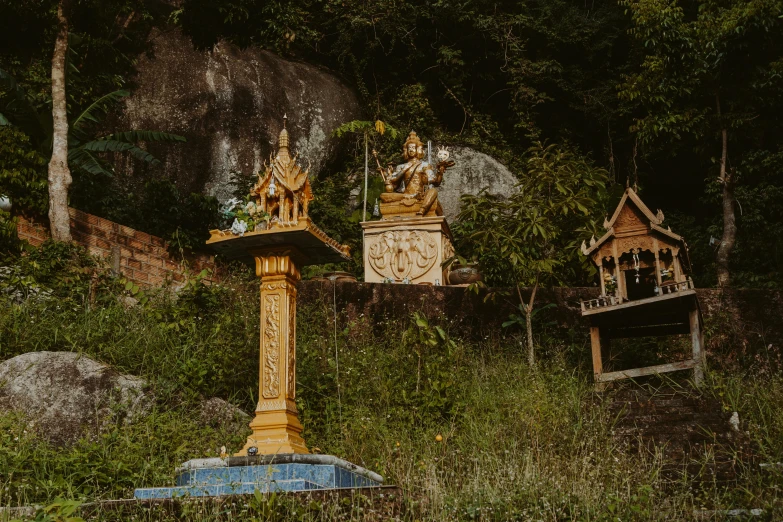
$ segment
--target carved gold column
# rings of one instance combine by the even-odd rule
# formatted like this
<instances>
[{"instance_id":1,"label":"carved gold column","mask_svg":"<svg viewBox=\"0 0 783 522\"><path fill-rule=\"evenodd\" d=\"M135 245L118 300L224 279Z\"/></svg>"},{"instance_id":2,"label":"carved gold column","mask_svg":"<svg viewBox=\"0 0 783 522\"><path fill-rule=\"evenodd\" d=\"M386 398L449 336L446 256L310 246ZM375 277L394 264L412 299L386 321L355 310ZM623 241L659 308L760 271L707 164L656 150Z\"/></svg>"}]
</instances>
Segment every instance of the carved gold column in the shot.
<instances>
[{"instance_id":1,"label":"carved gold column","mask_svg":"<svg viewBox=\"0 0 783 522\"><path fill-rule=\"evenodd\" d=\"M303 427L299 420L295 402L296 383L295 360L296 285L300 278L300 271L291 258L292 249L263 249L249 252L255 259L257 276L261 277L260 350L259 398L254 418L249 426L253 431L244 447L236 456L245 456L249 447L256 447L258 455L297 453L309 453L301 434Z\"/></svg>"}]
</instances>

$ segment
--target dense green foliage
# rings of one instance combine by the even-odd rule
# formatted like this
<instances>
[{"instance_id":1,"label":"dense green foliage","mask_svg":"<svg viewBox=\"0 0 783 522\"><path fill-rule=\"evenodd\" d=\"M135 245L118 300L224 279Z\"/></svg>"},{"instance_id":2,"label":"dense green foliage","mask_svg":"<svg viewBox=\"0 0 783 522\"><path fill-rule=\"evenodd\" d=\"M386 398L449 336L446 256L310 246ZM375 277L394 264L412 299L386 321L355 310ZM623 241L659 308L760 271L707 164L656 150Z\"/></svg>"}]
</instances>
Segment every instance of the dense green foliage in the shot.
<instances>
[{"instance_id":1,"label":"dense green foliage","mask_svg":"<svg viewBox=\"0 0 783 522\"><path fill-rule=\"evenodd\" d=\"M95 100L117 90L132 88L133 61L145 48L150 26L180 25L198 47L208 48L221 37L243 46L254 45L335 69L358 92L368 121L381 119L402 132L411 129L440 143L468 145L499 158L521 177L526 177L526 150L538 141L561 145L605 168L617 184L638 183L650 208L661 208L692 247L698 285L715 284L715 254L709 238L722 238L721 129L728 130L727 170L734 181L728 204L737 212L737 241L729 262L737 285L779 287L783 260L780 190L783 38L783 5L780 0L599 0L587 3L564 0L398 2L323 1L189 0L175 8L132 0L72 1L72 51L68 93L70 114L79 114ZM0 66L16 78L34 109L45 112L49 106L48 65L53 35L53 1L19 2L0 1L0 19L7 24L0 38ZM325 230L356 246L360 237L355 215L343 207L351 190L362 184L364 146L360 135L354 153L313 185L318 197L313 209ZM100 215L129 216L134 205L110 195L132 193L149 182L159 182L152 173L152 179L116 179L105 185L107 192L96 199L81 180L74 181L74 203ZM149 206L142 213L167 224L156 232L169 238L187 219L162 219L162 215L177 213ZM399 151L396 140L385 138L371 144L386 158ZM592 283L582 272L567 280L571 284ZM131 224L145 230L156 226L141 219Z\"/></svg>"},{"instance_id":2,"label":"dense green foliage","mask_svg":"<svg viewBox=\"0 0 783 522\"><path fill-rule=\"evenodd\" d=\"M75 178L69 203L76 208L102 216L165 238L176 248L199 248L217 221L217 203L214 199L195 194L181 194L176 186L153 169L134 177L116 176L111 163L124 153L140 164L157 165L159 161L146 151L143 144L151 142L182 142L184 137L161 132L135 129L112 129L106 117L118 107L118 101L127 96L136 56L145 49L145 38L155 17L151 7L137 0L102 2L77 0L69 3L68 13L71 24L67 86L69 121L69 165ZM51 153L52 116L49 73L56 2L42 0L30 3L0 2L0 18L3 22L0 50L0 180L0 193L11 196L15 213L44 217L48 206L46 186L46 163Z\"/></svg>"},{"instance_id":3,"label":"dense green foliage","mask_svg":"<svg viewBox=\"0 0 783 522\"><path fill-rule=\"evenodd\" d=\"M455 247L461 254L475 258L483 266L489 267L487 276L492 283L516 287L527 332L529 363L534 364L534 346L532 324L536 292L540 286L553 286L559 283L578 280L586 260L578 254L576 237L594 232L605 197L606 172L570 152L551 145L545 147L540 143L529 150L525 174L513 193L507 197L491 196L483 192L477 196L463 194L461 211L455 229L460 240ZM531 296L527 302L522 299L521 287L531 287Z\"/></svg>"},{"instance_id":4,"label":"dense green foliage","mask_svg":"<svg viewBox=\"0 0 783 522\"><path fill-rule=\"evenodd\" d=\"M513 339L495 335L479 342L459 337L447 318L427 317L425 308L403 322L361 318L350 322L327 302L300 305L298 316L298 403L308 445L376 470L405 492L405 520L542 520L687 519L694 508L763 507L774 517L780 510L780 476L749 473L740 487L692 489L687 482L665 484L659 474L662 463L654 454L644 458L625 452L611 433L613 420L592 396L585 334L554 329L538 330L539 371L532 371ZM149 414L134 423L110 423L97 439L85 438L67 447L53 447L37 437L22 415L0 415L0 504L52 503L58 496L85 500L127 498L134 487L172 484L174 466L190 458L216 456L222 444L236 451L245 434L231 427L200 423L197 408L202 397L222 397L250 412L254 408L258 366L258 284L240 273L210 286L197 276L175 297L153 293L145 304L131 307L118 300L126 287L107 276L81 250L51 243L17 264L18 286L38 285L49 290L55 299L32 298L12 305L3 286L0 290L0 361L31 350L76 351L147 380L154 402ZM718 397L729 411L738 411L767 462L783 459L783 419L777 406L783 398L783 380L768 366L753 368L753 380L717 369L709 374L705 393ZM335 520L340 518L282 502L266 520ZM229 519L227 509L196 508L188 520ZM234 520L258 520L260 506L241 500ZM131 515L108 511L96 518L126 521ZM148 520L166 519L164 513L133 513ZM721 334L710 326L708 342Z\"/></svg>"},{"instance_id":5,"label":"dense green foliage","mask_svg":"<svg viewBox=\"0 0 783 522\"><path fill-rule=\"evenodd\" d=\"M285 54L332 66L357 87L369 113L402 129L415 128L420 134L444 142L467 144L496 155L524 178L525 151L538 140L570 143L580 154L589 155L618 182L638 182L650 207L663 209L681 229L693 246L697 283L707 285L715 283L715 259L708 239L722 235L721 187L717 180L721 153L720 126L730 125L728 163L736 171L737 245L730 260L736 283L745 286L779 286L781 270L780 227L783 205L775 195L781 185L777 163L781 140L781 65L783 57L783 4L778 0L650 0L579 2L556 0L437 2L280 1L232 0L213 2L192 0L177 12L177 19L198 45L206 46L223 37L242 45L261 45ZM346 167L348 174L361 170L360 151ZM723 100L721 115L716 114L716 94ZM569 282L585 282L581 274Z\"/></svg>"}]
</instances>

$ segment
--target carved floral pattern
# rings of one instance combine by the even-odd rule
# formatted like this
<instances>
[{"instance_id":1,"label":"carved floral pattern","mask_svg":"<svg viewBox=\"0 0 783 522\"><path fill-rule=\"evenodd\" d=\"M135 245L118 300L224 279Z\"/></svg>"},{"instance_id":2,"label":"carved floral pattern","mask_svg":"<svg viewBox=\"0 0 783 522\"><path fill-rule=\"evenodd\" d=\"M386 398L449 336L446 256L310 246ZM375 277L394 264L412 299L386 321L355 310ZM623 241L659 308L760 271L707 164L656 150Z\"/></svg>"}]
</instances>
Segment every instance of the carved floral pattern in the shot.
<instances>
[{"instance_id":1,"label":"carved floral pattern","mask_svg":"<svg viewBox=\"0 0 783 522\"><path fill-rule=\"evenodd\" d=\"M277 398L281 392L279 386L280 382L279 362L280 356L280 294L265 295L264 303L265 321L263 333L264 339L263 382L263 396L266 398Z\"/></svg>"}]
</instances>

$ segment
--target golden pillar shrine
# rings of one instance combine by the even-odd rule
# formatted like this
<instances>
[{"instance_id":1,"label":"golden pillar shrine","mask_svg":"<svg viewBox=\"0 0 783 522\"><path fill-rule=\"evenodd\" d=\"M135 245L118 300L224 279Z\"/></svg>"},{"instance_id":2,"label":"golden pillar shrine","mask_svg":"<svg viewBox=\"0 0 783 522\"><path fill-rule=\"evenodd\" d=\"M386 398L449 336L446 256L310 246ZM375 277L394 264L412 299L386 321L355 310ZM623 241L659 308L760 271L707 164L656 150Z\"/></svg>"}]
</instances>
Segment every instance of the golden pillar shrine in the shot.
<instances>
[{"instance_id":1,"label":"golden pillar shrine","mask_svg":"<svg viewBox=\"0 0 783 522\"><path fill-rule=\"evenodd\" d=\"M424 145L416 133L411 131L403 146L403 157L405 162L394 167L390 165L384 168L378 163L378 170L384 182L385 192L381 194L379 209L382 220L362 222L363 238L364 275L366 282L388 282L442 285L448 284L448 272L442 268L442 263L454 255L451 233L438 198L437 188L441 183L445 170L454 165L446 149L440 149L436 155L437 162L432 162L429 152L425 161Z\"/></svg>"},{"instance_id":2,"label":"golden pillar shrine","mask_svg":"<svg viewBox=\"0 0 783 522\"><path fill-rule=\"evenodd\" d=\"M288 135L285 125L279 136L279 150L258 174L258 180L251 192L249 201L240 208L231 230L212 230L207 244L229 259L243 258L254 261L256 274L260 279L260 344L259 397L254 418L249 425L253 432L237 456L303 453L310 453L301 435L303 427L299 420L296 405L296 285L300 278L300 268L305 265L346 261L350 259L348 248L331 239L313 223L308 215L308 205L313 198L307 172L289 154Z\"/></svg>"}]
</instances>

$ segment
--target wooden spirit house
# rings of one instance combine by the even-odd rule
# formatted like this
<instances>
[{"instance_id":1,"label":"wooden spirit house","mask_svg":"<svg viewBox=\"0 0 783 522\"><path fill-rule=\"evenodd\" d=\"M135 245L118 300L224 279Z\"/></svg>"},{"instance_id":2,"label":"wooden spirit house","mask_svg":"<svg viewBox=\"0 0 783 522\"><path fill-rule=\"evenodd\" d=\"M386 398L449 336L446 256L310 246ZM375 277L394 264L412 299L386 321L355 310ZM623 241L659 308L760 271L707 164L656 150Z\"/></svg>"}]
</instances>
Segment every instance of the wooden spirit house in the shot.
<instances>
[{"instance_id":1,"label":"wooden spirit house","mask_svg":"<svg viewBox=\"0 0 783 522\"><path fill-rule=\"evenodd\" d=\"M689 275L691 270L685 239L663 226L664 215L660 210L654 214L641 200L632 188L628 188L611 218L603 224L607 232L598 240L591 239L590 244L582 243L582 252L592 260L598 268L601 291L599 298L581 302L582 315L590 320L592 353L595 378L597 383L687 369L694 369L694 380L701 381L703 360L702 349L701 318L695 291ZM604 373L601 349L602 342L607 346L609 339L670 335L690 334L692 342L692 359L650 367Z\"/></svg>"}]
</instances>

